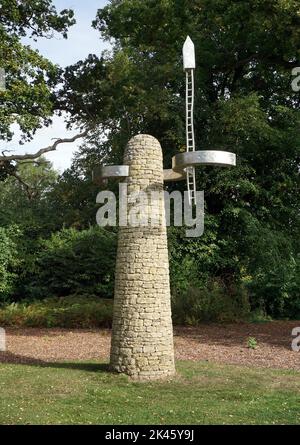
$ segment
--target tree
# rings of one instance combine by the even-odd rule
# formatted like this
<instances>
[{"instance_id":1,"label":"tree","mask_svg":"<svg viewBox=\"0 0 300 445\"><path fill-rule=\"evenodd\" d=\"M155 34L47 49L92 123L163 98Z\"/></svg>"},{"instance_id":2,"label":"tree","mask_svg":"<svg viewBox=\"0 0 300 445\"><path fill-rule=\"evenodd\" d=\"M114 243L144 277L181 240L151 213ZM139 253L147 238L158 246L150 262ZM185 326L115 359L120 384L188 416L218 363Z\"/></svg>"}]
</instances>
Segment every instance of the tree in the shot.
<instances>
[{"instance_id":1,"label":"tree","mask_svg":"<svg viewBox=\"0 0 300 445\"><path fill-rule=\"evenodd\" d=\"M43 57L36 51L21 43L21 37L28 35L33 38L40 37L50 37L55 32L61 32L66 39L68 27L75 23L72 10L64 10L58 14L51 0L40 0L36 1L30 0L23 1L15 0L3 0L1 4L0 33L0 42L1 66L5 71L6 89L1 91L1 108L0 131L1 138L10 139L12 135L10 128L12 123L17 123L20 127L24 140L29 139L37 128L49 123L49 119L53 111L53 87L56 83L59 72L58 67Z\"/></svg>"},{"instance_id":2,"label":"tree","mask_svg":"<svg viewBox=\"0 0 300 445\"><path fill-rule=\"evenodd\" d=\"M73 11L66 9L58 13L51 0L2 0L0 7L0 67L5 73L5 88L0 89L0 140L9 140L13 137L12 124L17 124L21 132L21 143L30 141L37 129L50 124L52 116L55 110L55 103L54 90L59 80L61 71L59 67L40 55L37 51L22 43L21 38L27 36L36 39L40 37L50 38L56 33L61 33L66 39L68 27L75 23ZM42 154L55 149L60 142L70 142L67 140L60 140L33 155L7 155L3 152L0 158L0 180L4 179L9 175L16 172L17 168L16 161L22 159L35 159ZM71 142L82 135L82 134L70 139Z\"/></svg>"},{"instance_id":3,"label":"tree","mask_svg":"<svg viewBox=\"0 0 300 445\"><path fill-rule=\"evenodd\" d=\"M48 195L54 187L58 179L58 175L52 167L51 163L43 158L34 163L25 161L19 162L17 168L19 172L13 174L0 184L0 226L4 227L8 227L14 224L21 228L32 233L36 233L45 232L45 227L49 232L51 227L56 227L55 225L53 212L48 203ZM14 174L18 175L17 179Z\"/></svg>"}]
</instances>

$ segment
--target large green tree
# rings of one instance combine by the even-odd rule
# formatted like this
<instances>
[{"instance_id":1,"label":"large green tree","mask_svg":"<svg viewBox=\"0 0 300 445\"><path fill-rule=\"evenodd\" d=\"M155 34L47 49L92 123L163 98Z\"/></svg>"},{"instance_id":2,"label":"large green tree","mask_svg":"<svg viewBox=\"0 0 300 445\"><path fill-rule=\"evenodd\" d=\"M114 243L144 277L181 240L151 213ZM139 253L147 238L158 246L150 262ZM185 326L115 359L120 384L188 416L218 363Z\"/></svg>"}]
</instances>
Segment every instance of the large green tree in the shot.
<instances>
[{"instance_id":1,"label":"large green tree","mask_svg":"<svg viewBox=\"0 0 300 445\"><path fill-rule=\"evenodd\" d=\"M0 66L5 72L5 89L1 89L1 98L0 133L1 139L8 139L12 137L11 124L16 123L20 126L23 138L29 138L36 129L48 123L53 111L53 86L57 83L58 67L43 57L29 46L22 43L21 38L28 35L32 38L43 37L49 37L56 32L62 33L65 38L67 37L67 27L75 23L72 10L65 10L58 13L50 0L28 0L24 1L14 0L2 0L0 6Z\"/></svg>"},{"instance_id":2,"label":"large green tree","mask_svg":"<svg viewBox=\"0 0 300 445\"><path fill-rule=\"evenodd\" d=\"M54 92L60 79L61 69L28 45L23 44L22 38L26 36L35 40L41 37L51 38L59 32L66 39L68 27L75 23L73 11L66 9L58 12L53 4L52 0L1 0L0 5L0 67L1 71L0 100L0 141L10 141L14 133L12 129L18 127L21 135L20 142L24 143L30 141L37 129L50 124L52 115L56 109ZM40 154L55 149L60 140L31 156L21 155L4 152L0 157L0 181L17 170L17 161L21 159L37 158Z\"/></svg>"}]
</instances>

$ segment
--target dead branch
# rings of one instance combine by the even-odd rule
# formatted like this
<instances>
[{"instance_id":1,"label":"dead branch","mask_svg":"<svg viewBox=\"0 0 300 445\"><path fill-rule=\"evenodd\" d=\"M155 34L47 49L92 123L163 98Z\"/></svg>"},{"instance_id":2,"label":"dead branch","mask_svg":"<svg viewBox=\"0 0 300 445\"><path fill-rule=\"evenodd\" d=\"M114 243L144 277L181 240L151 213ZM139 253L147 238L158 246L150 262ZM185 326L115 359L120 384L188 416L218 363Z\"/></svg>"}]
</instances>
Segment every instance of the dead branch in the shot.
<instances>
[{"instance_id":1,"label":"dead branch","mask_svg":"<svg viewBox=\"0 0 300 445\"><path fill-rule=\"evenodd\" d=\"M4 155L0 156L0 161L8 161L8 162L12 161L29 160L33 160L38 158L44 154L53 151L55 151L58 145L64 143L71 143L76 141L77 139L85 137L88 133L87 129L86 131L85 131L74 136L70 138L60 138L56 140L53 144L47 147L43 148L42 148L35 153L31 154L17 155L12 155L6 156Z\"/></svg>"}]
</instances>

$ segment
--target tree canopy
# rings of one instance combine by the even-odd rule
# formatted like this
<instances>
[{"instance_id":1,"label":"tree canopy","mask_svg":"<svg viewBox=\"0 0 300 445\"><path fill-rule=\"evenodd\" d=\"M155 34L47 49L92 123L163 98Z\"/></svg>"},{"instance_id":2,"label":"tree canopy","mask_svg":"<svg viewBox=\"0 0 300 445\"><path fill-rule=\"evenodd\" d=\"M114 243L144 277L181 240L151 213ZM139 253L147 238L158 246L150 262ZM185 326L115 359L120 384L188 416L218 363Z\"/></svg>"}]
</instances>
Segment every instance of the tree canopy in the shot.
<instances>
[{"instance_id":1,"label":"tree canopy","mask_svg":"<svg viewBox=\"0 0 300 445\"><path fill-rule=\"evenodd\" d=\"M21 133L21 142L30 141L35 131L43 126L48 125L55 110L55 103L54 90L57 86L60 73L60 68L27 45L23 44L21 38L27 36L33 39L40 37L50 38L56 33L61 33L66 39L68 27L75 23L73 11L66 9L58 13L51 0L2 0L0 6L0 67L5 74L5 88L0 89L0 140L11 140L13 135L12 124L18 125ZM17 168L14 163L3 155L0 158L0 180L4 178Z\"/></svg>"}]
</instances>

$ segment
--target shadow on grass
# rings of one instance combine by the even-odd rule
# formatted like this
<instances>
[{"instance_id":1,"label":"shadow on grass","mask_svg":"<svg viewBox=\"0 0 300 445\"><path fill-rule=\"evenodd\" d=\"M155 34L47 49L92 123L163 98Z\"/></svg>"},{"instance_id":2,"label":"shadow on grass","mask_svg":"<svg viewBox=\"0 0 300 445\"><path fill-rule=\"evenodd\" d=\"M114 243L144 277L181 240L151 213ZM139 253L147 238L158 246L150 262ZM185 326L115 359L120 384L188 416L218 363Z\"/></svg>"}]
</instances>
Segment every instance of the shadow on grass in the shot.
<instances>
[{"instance_id":1,"label":"shadow on grass","mask_svg":"<svg viewBox=\"0 0 300 445\"><path fill-rule=\"evenodd\" d=\"M91 372L104 372L102 373L112 372L109 368L109 364L107 363L87 363L81 362L83 363L73 362L45 362L40 366L48 368L65 369L69 369L86 371Z\"/></svg>"},{"instance_id":2,"label":"shadow on grass","mask_svg":"<svg viewBox=\"0 0 300 445\"><path fill-rule=\"evenodd\" d=\"M110 372L109 365L108 363L96 363L72 361L66 362L49 362L21 355L8 352L0 352L0 364L9 364L20 365L33 366L45 368L69 369L92 372L101 372L105 373Z\"/></svg>"}]
</instances>

